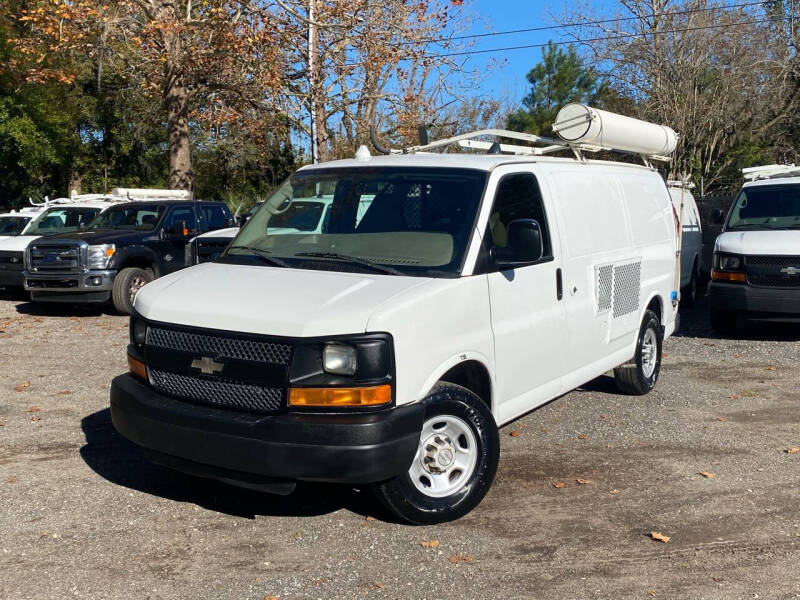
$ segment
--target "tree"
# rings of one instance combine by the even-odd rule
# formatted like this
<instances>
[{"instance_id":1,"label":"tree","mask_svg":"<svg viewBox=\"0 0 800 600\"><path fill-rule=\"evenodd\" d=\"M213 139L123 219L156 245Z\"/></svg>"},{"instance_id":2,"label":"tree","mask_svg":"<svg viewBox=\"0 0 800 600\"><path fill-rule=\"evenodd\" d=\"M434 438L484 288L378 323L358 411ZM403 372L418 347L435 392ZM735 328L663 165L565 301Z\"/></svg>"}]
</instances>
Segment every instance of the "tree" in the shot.
<instances>
[{"instance_id":1,"label":"tree","mask_svg":"<svg viewBox=\"0 0 800 600\"><path fill-rule=\"evenodd\" d=\"M529 71L526 77L531 86L530 93L522 99L523 107L508 116L507 122L509 129L543 135L549 135L551 126L560 108L569 103L576 102L599 105L607 92L607 85L604 79L600 78L593 69L587 68L571 44L565 52L561 47L549 42L542 50L542 61Z\"/></svg>"}]
</instances>

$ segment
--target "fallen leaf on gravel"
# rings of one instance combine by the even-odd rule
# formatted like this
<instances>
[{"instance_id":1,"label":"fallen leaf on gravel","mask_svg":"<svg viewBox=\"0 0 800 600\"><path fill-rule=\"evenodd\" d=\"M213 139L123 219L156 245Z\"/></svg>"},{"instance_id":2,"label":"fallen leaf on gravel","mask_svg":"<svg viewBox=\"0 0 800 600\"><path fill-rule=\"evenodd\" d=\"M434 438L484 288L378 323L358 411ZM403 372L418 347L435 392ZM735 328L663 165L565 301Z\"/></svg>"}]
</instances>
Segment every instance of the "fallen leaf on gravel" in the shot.
<instances>
[{"instance_id":1,"label":"fallen leaf on gravel","mask_svg":"<svg viewBox=\"0 0 800 600\"><path fill-rule=\"evenodd\" d=\"M734 354L733 353L733 358L741 358L742 356L742 354L738 353Z\"/></svg>"},{"instance_id":2,"label":"fallen leaf on gravel","mask_svg":"<svg viewBox=\"0 0 800 600\"><path fill-rule=\"evenodd\" d=\"M717 417L717 420L721 422L723 422L727 421L727 418L723 416L719 417Z\"/></svg>"},{"instance_id":3,"label":"fallen leaf on gravel","mask_svg":"<svg viewBox=\"0 0 800 600\"><path fill-rule=\"evenodd\" d=\"M40 412L41 409L38 407L34 406L27 410L28 413L35 413Z\"/></svg>"},{"instance_id":4,"label":"fallen leaf on gravel","mask_svg":"<svg viewBox=\"0 0 800 600\"><path fill-rule=\"evenodd\" d=\"M385 584L378 582L374 582L376 583L371 583L370 586L371 589L383 589L385 586Z\"/></svg>"},{"instance_id":5,"label":"fallen leaf on gravel","mask_svg":"<svg viewBox=\"0 0 800 600\"><path fill-rule=\"evenodd\" d=\"M733 393L728 396L729 399L737 399L739 398L739 394L737 393Z\"/></svg>"},{"instance_id":6,"label":"fallen leaf on gravel","mask_svg":"<svg viewBox=\"0 0 800 600\"><path fill-rule=\"evenodd\" d=\"M723 578L714 576L713 575L712 579L714 582L719 583L723 582L724 580Z\"/></svg>"},{"instance_id":7,"label":"fallen leaf on gravel","mask_svg":"<svg viewBox=\"0 0 800 600\"><path fill-rule=\"evenodd\" d=\"M473 559L471 555L458 554L448 557L448 561L454 564L462 563L472 563Z\"/></svg>"},{"instance_id":8,"label":"fallen leaf on gravel","mask_svg":"<svg viewBox=\"0 0 800 600\"><path fill-rule=\"evenodd\" d=\"M576 481L579 484L583 485L587 485L591 483L591 480L579 478L577 478Z\"/></svg>"},{"instance_id":9,"label":"fallen leaf on gravel","mask_svg":"<svg viewBox=\"0 0 800 600\"><path fill-rule=\"evenodd\" d=\"M14 476L10 476L6 481L6 483L15 483L18 481L16 477Z\"/></svg>"},{"instance_id":10,"label":"fallen leaf on gravel","mask_svg":"<svg viewBox=\"0 0 800 600\"><path fill-rule=\"evenodd\" d=\"M25 389L29 387L30 387L30 381L24 381L19 385L15 387L16 392L21 392Z\"/></svg>"},{"instance_id":11,"label":"fallen leaf on gravel","mask_svg":"<svg viewBox=\"0 0 800 600\"><path fill-rule=\"evenodd\" d=\"M280 600L280 597L278 596L271 595L267 595L265 596L264 596L263 600Z\"/></svg>"},{"instance_id":12,"label":"fallen leaf on gravel","mask_svg":"<svg viewBox=\"0 0 800 600\"><path fill-rule=\"evenodd\" d=\"M558 481L560 482L557 482L553 483L553 487L559 489L564 488L566 483Z\"/></svg>"},{"instance_id":13,"label":"fallen leaf on gravel","mask_svg":"<svg viewBox=\"0 0 800 600\"><path fill-rule=\"evenodd\" d=\"M66 390L62 390L56 393L57 396L70 395L72 394L72 391Z\"/></svg>"},{"instance_id":14,"label":"fallen leaf on gravel","mask_svg":"<svg viewBox=\"0 0 800 600\"><path fill-rule=\"evenodd\" d=\"M374 521L376 520L375 517L371 516L366 516L365 519L367 521Z\"/></svg>"},{"instance_id":15,"label":"fallen leaf on gravel","mask_svg":"<svg viewBox=\"0 0 800 600\"><path fill-rule=\"evenodd\" d=\"M31 422L36 422L40 420L40 417L36 415L35 415L30 418Z\"/></svg>"},{"instance_id":16,"label":"fallen leaf on gravel","mask_svg":"<svg viewBox=\"0 0 800 600\"><path fill-rule=\"evenodd\" d=\"M778 369L774 366L769 366L765 368L767 369L765 370L770 371L775 371Z\"/></svg>"},{"instance_id":17,"label":"fallen leaf on gravel","mask_svg":"<svg viewBox=\"0 0 800 600\"><path fill-rule=\"evenodd\" d=\"M433 539L433 540L420 541L421 546L427 548L437 548L440 544L439 540L438 540Z\"/></svg>"},{"instance_id":18,"label":"fallen leaf on gravel","mask_svg":"<svg viewBox=\"0 0 800 600\"><path fill-rule=\"evenodd\" d=\"M581 434L577 436L578 439L583 440L588 440L589 438L590 437L586 434Z\"/></svg>"},{"instance_id":19,"label":"fallen leaf on gravel","mask_svg":"<svg viewBox=\"0 0 800 600\"><path fill-rule=\"evenodd\" d=\"M619 490L618 489L614 489L610 491L610 494L615 495L619 494Z\"/></svg>"},{"instance_id":20,"label":"fallen leaf on gravel","mask_svg":"<svg viewBox=\"0 0 800 600\"><path fill-rule=\"evenodd\" d=\"M543 427L539 429L541 433L546 433L547 431L547 429Z\"/></svg>"},{"instance_id":21,"label":"fallen leaf on gravel","mask_svg":"<svg viewBox=\"0 0 800 600\"><path fill-rule=\"evenodd\" d=\"M655 597L657 594L658 593L654 590L648 590L648 596L653 597Z\"/></svg>"},{"instance_id":22,"label":"fallen leaf on gravel","mask_svg":"<svg viewBox=\"0 0 800 600\"><path fill-rule=\"evenodd\" d=\"M34 321L39 322L43 322L43 318L41 317L36 317L35 316Z\"/></svg>"},{"instance_id":23,"label":"fallen leaf on gravel","mask_svg":"<svg viewBox=\"0 0 800 600\"><path fill-rule=\"evenodd\" d=\"M715 474L710 472L700 472L697 474L699 474L705 478L710 479L715 478Z\"/></svg>"},{"instance_id":24,"label":"fallen leaf on gravel","mask_svg":"<svg viewBox=\"0 0 800 600\"><path fill-rule=\"evenodd\" d=\"M516 431L511 431L509 435L512 437L517 437L521 435L521 432L514 430Z\"/></svg>"},{"instance_id":25,"label":"fallen leaf on gravel","mask_svg":"<svg viewBox=\"0 0 800 600\"><path fill-rule=\"evenodd\" d=\"M796 447L792 447L787 449L784 451L788 454L797 454L799 451L800 453L800 448Z\"/></svg>"},{"instance_id":26,"label":"fallen leaf on gravel","mask_svg":"<svg viewBox=\"0 0 800 600\"><path fill-rule=\"evenodd\" d=\"M662 533L653 531L649 535L653 540L662 542L663 543L669 543L672 537L664 535Z\"/></svg>"}]
</instances>

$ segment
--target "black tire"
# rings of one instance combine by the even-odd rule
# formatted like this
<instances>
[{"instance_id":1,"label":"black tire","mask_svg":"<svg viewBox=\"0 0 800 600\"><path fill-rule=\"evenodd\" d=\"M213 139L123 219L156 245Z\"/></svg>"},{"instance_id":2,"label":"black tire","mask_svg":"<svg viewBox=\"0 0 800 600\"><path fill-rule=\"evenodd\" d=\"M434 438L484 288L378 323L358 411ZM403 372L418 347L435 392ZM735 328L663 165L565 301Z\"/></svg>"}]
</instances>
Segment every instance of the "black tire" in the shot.
<instances>
[{"instance_id":1,"label":"black tire","mask_svg":"<svg viewBox=\"0 0 800 600\"><path fill-rule=\"evenodd\" d=\"M684 304L689 307L695 306L696 303L699 297L699 273L697 259L695 259L692 266L692 271L689 283L682 294L681 299Z\"/></svg>"},{"instance_id":2,"label":"black tire","mask_svg":"<svg viewBox=\"0 0 800 600\"><path fill-rule=\"evenodd\" d=\"M154 280L154 275L151 270L134 267L129 267L121 270L116 276L113 283L112 294L112 301L115 308L119 313L128 315L132 313L134 296L142 286Z\"/></svg>"},{"instance_id":3,"label":"black tire","mask_svg":"<svg viewBox=\"0 0 800 600\"><path fill-rule=\"evenodd\" d=\"M387 508L401 519L412 524L427 525L446 522L460 518L478 505L488 491L495 476L499 459L499 435L497 426L489 407L475 394L463 387L448 383L438 383L425 399L425 425L432 424L435 432L437 417L454 418L469 426L475 441L475 463L471 473L464 472L462 485L447 496L435 497L425 494L418 488L424 477L416 484L412 481L411 470L421 471L428 464L439 465L425 450L430 449L431 445L423 446L427 440L420 439L420 445L409 470L392 479L372 486L372 491ZM452 471L444 475L445 479L453 480ZM460 436L457 443L466 448Z\"/></svg>"},{"instance_id":4,"label":"black tire","mask_svg":"<svg viewBox=\"0 0 800 600\"><path fill-rule=\"evenodd\" d=\"M660 322L657 315L652 310L647 310L644 315L637 340L636 351L633 360L614 369L614 374L616 385L621 392L631 395L644 395L648 393L655 387L660 370L662 352L663 334ZM646 348L654 348L655 352L654 363L645 355Z\"/></svg>"},{"instance_id":5,"label":"black tire","mask_svg":"<svg viewBox=\"0 0 800 600\"><path fill-rule=\"evenodd\" d=\"M710 309L710 321L712 330L717 334L722 335L727 335L735 333L737 328L737 314L730 311L715 309Z\"/></svg>"}]
</instances>

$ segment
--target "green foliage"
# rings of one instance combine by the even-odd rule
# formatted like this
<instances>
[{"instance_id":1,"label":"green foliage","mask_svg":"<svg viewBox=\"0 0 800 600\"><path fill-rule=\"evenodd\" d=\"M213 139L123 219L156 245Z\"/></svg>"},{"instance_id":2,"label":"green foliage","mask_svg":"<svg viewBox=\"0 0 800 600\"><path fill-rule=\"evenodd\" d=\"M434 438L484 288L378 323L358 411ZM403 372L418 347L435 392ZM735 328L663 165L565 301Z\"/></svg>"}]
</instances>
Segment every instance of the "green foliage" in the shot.
<instances>
[{"instance_id":1,"label":"green foliage","mask_svg":"<svg viewBox=\"0 0 800 600\"><path fill-rule=\"evenodd\" d=\"M573 102L579 102L600 105L608 90L606 82L598 77L592 70L585 67L583 62L572 45L565 50L551 42L542 49L542 60L525 76L531 85L530 93L522 99L523 107L508 116L507 125L509 129L543 135L549 135L551 126L559 109L564 105Z\"/></svg>"}]
</instances>

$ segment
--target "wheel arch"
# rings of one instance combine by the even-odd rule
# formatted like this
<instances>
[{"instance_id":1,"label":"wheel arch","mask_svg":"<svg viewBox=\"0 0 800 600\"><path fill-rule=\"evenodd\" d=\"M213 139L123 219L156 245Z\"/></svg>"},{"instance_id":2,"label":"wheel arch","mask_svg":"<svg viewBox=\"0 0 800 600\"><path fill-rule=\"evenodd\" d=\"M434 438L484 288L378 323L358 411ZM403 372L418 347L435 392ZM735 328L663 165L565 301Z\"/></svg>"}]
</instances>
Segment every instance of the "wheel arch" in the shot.
<instances>
[{"instance_id":1,"label":"wheel arch","mask_svg":"<svg viewBox=\"0 0 800 600\"><path fill-rule=\"evenodd\" d=\"M121 259L117 268L120 272L122 269L134 267L151 270L153 272L155 279L161 276L159 265L154 255L150 256L144 253L132 253L130 254L125 254Z\"/></svg>"},{"instance_id":2,"label":"wheel arch","mask_svg":"<svg viewBox=\"0 0 800 600\"><path fill-rule=\"evenodd\" d=\"M440 365L425 382L422 392L421 397L427 396L435 385L440 382L452 383L464 387L479 396L494 414L495 403L494 396L494 384L492 372L489 365L489 361L483 355L473 352L465 352L452 357Z\"/></svg>"}]
</instances>

